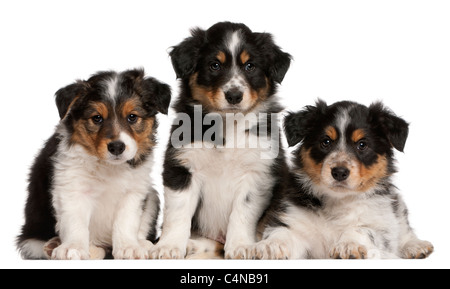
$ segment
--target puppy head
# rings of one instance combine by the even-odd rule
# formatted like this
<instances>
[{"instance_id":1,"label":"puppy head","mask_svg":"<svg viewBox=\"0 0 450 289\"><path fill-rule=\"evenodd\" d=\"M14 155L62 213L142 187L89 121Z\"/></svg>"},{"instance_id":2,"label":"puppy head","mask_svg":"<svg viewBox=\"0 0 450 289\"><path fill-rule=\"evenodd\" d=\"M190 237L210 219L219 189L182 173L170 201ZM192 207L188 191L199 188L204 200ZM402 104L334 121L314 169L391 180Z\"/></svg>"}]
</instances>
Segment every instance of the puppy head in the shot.
<instances>
[{"instance_id":1,"label":"puppy head","mask_svg":"<svg viewBox=\"0 0 450 289\"><path fill-rule=\"evenodd\" d=\"M315 106L309 106L297 113L290 113L285 120L285 129L288 142L291 147L302 141L301 145L295 153L295 162L301 174L306 175L320 192L336 196L344 196L349 193L356 194L370 191L383 183L395 170L393 163L393 148L403 152L408 134L408 124L402 119L398 117L380 103L376 103L368 107L352 102L340 102L330 106L322 101L318 101Z\"/></svg>"},{"instance_id":2,"label":"puppy head","mask_svg":"<svg viewBox=\"0 0 450 289\"><path fill-rule=\"evenodd\" d=\"M61 123L69 135L69 145L81 145L89 154L113 164L128 162L136 164L143 160L151 151L155 141L154 136L156 125L156 114L159 112L167 114L171 96L170 87L152 78L144 78L144 70L130 70L121 73L111 72L101 72L94 75L86 81L79 81L61 89L56 94L56 102L61 119Z\"/></svg>"},{"instance_id":3,"label":"puppy head","mask_svg":"<svg viewBox=\"0 0 450 289\"><path fill-rule=\"evenodd\" d=\"M192 30L192 36L186 39L172 50L170 54L176 75L189 85L191 97L210 111L229 112L248 112L275 93L276 83L281 83L290 66L291 56L283 52L274 42L271 35L266 33L254 33L246 25L227 22L220 22L205 31L198 28Z\"/></svg>"}]
</instances>

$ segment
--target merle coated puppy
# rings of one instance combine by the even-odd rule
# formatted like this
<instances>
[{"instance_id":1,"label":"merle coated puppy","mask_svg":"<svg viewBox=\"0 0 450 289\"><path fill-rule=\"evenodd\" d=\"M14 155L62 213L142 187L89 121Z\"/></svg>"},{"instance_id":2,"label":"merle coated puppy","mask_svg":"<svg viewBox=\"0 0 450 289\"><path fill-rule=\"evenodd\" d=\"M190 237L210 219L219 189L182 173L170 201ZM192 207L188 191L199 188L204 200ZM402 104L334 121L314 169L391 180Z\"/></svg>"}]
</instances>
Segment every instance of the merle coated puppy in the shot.
<instances>
[{"instance_id":1,"label":"merle coated puppy","mask_svg":"<svg viewBox=\"0 0 450 289\"><path fill-rule=\"evenodd\" d=\"M260 231L263 239L252 249L252 255L256 258L266 259L331 258L425 258L433 252L432 243L418 239L408 223L408 210L392 181L392 177L396 170L394 162L394 150L403 151L408 135L408 124L380 103L375 103L368 107L352 102L339 102L329 106L324 101L318 101L315 106L309 106L297 113L290 113L285 120L285 133L290 146L298 146L293 153L292 177L290 186L274 200L272 205L261 222Z\"/></svg>"}]
</instances>

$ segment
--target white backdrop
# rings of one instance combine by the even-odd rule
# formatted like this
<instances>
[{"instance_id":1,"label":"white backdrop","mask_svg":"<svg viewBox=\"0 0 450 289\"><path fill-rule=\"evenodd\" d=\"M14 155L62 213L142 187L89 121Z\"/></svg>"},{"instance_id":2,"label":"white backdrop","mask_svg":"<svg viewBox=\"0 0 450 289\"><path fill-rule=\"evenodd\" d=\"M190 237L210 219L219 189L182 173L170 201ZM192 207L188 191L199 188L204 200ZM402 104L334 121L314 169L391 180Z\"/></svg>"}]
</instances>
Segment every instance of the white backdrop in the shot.
<instances>
[{"instance_id":1,"label":"white backdrop","mask_svg":"<svg viewBox=\"0 0 450 289\"><path fill-rule=\"evenodd\" d=\"M449 136L447 120L450 110L447 104L450 96L450 4L446 1L281 1L194 1L97 1L55 1L42 0L38 1L2 1L0 5L0 39L1 127L0 236L1 268L69 267L220 268L335 268L367 267L418 268L450 268L450 236L448 223L450 219L449 156ZM145 67L147 74L171 85L175 96L179 90L167 51L189 35L189 29L196 26L205 28L224 20L246 23L254 32L272 32L278 45L293 56L294 60L278 93L289 110L297 110L314 102L319 97L330 103L341 100L353 100L367 105L379 99L411 123L405 154L397 154L400 169L396 179L409 208L411 223L419 236L435 244L435 252L428 260L386 261L208 261L158 261L70 262L22 261L15 250L14 240L23 222L23 210L25 202L28 171L35 155L52 132L59 119L54 100L54 92L77 79L85 79L97 71ZM163 151L167 141L170 117L160 116L160 146L156 153L157 164L153 176L157 189L161 190L161 164Z\"/></svg>"}]
</instances>

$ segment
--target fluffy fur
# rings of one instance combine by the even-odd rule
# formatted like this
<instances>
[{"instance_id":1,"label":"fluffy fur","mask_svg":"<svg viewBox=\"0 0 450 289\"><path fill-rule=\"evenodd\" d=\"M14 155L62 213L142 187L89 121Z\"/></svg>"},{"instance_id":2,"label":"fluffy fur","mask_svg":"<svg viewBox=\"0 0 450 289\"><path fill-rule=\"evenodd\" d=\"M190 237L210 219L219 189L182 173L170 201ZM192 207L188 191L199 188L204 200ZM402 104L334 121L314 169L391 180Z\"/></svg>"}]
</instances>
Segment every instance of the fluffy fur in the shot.
<instances>
[{"instance_id":1,"label":"fluffy fur","mask_svg":"<svg viewBox=\"0 0 450 289\"><path fill-rule=\"evenodd\" d=\"M292 146L299 144L297 149L293 153L293 176L287 189L275 198L271 207L266 213L260 227L262 239L253 249L252 253L255 258L267 259L330 258L424 258L433 252L433 244L418 239L408 223L408 211L391 178L395 171L393 150L403 151L408 133L408 124L380 103L376 103L368 107L352 102L340 102L330 106L319 100L315 106L309 106L297 113L290 113L285 120L285 130L288 142Z\"/></svg>"},{"instance_id":2,"label":"fluffy fur","mask_svg":"<svg viewBox=\"0 0 450 289\"><path fill-rule=\"evenodd\" d=\"M257 223L270 201L272 193L281 181L282 170L285 169L284 154L280 146L277 120L272 117L282 110L275 95L277 84L282 81L290 65L290 55L281 51L274 43L270 34L253 32L243 24L225 22L216 24L206 31L199 28L192 30L192 36L173 48L170 54L175 72L181 81L181 92L174 106L175 112L188 117L183 122L176 120L172 128L172 139L168 145L165 157L163 176L165 191L165 205L162 234L159 243L152 249L151 258L184 258L191 233L224 243L225 258L246 258L250 247L255 241ZM173 142L173 135L190 120L192 129L191 134L183 135L183 146L177 147ZM209 131L216 123L224 123L220 130L215 132L210 141L205 139ZM268 147L276 148L278 154L272 158L261 157ZM226 121L226 115L237 116L231 123ZM251 114L260 116L265 112L264 118L248 118ZM206 121L208 114L214 116L214 122ZM268 130L268 134L263 137L260 133L263 128ZM259 144L252 148L245 145L249 143ZM200 123L195 124L195 117L200 118ZM277 131L270 131L274 124Z\"/></svg>"},{"instance_id":3,"label":"fluffy fur","mask_svg":"<svg viewBox=\"0 0 450 289\"><path fill-rule=\"evenodd\" d=\"M144 77L144 70L131 70L120 73L112 72L102 72L94 75L86 81L78 81L59 90L56 94L56 102L61 120L54 134L46 143L32 166L29 181L29 194L25 210L25 223L16 243L24 259L50 258L55 259L78 259L103 258L112 248L112 257L122 259L146 258L155 236L156 222L159 210L159 199L149 176L153 163L153 150L157 125L156 116L158 112L167 114L171 94L169 86L152 78Z\"/></svg>"}]
</instances>

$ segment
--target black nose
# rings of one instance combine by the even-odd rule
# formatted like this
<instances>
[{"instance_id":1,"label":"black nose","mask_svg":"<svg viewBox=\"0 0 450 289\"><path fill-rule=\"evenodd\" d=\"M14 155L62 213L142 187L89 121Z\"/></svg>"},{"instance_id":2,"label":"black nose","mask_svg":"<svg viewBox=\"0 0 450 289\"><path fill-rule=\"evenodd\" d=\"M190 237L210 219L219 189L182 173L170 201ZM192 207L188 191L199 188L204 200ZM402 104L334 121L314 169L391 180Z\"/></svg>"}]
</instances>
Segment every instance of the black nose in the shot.
<instances>
[{"instance_id":1,"label":"black nose","mask_svg":"<svg viewBox=\"0 0 450 289\"><path fill-rule=\"evenodd\" d=\"M243 93L238 89L231 89L225 93L225 97L227 101L231 104L237 104L241 102L243 98Z\"/></svg>"},{"instance_id":2,"label":"black nose","mask_svg":"<svg viewBox=\"0 0 450 289\"><path fill-rule=\"evenodd\" d=\"M337 167L332 169L331 173L334 179L338 181L342 181L346 180L349 176L350 175L350 171L346 168L344 167Z\"/></svg>"},{"instance_id":3,"label":"black nose","mask_svg":"<svg viewBox=\"0 0 450 289\"><path fill-rule=\"evenodd\" d=\"M117 156L123 153L125 149L125 144L121 141L116 141L109 143L107 147L108 147L108 151L112 154L116 156Z\"/></svg>"}]
</instances>

